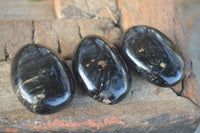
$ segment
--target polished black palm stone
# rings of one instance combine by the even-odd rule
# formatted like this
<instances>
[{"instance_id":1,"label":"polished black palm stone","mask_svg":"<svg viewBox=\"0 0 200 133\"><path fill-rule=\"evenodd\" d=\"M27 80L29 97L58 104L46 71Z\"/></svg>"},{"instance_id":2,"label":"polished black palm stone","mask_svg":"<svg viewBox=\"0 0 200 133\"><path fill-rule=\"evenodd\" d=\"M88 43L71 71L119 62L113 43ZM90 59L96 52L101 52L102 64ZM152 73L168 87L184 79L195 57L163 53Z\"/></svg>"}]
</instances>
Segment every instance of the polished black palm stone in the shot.
<instances>
[{"instance_id":1,"label":"polished black palm stone","mask_svg":"<svg viewBox=\"0 0 200 133\"><path fill-rule=\"evenodd\" d=\"M101 102L108 104L114 104L119 102L125 97L129 90L131 83L131 74L128 69L128 68L122 58L122 57L114 45L108 43L106 40L96 36L90 36L85 38L84 38L79 45L74 56L73 61L73 69L75 74L82 86L87 92L89 96L98 101Z\"/></svg>"},{"instance_id":2,"label":"polished black palm stone","mask_svg":"<svg viewBox=\"0 0 200 133\"><path fill-rule=\"evenodd\" d=\"M137 26L131 28L127 30L123 39L121 47L122 48L122 52L125 58L132 68L134 68L142 77L146 79L150 82L156 85L165 87L170 86L172 86L179 82L182 78L184 74L184 62L180 53L180 52L172 42L172 41L159 31L153 28L145 26Z\"/></svg>"},{"instance_id":3,"label":"polished black palm stone","mask_svg":"<svg viewBox=\"0 0 200 133\"><path fill-rule=\"evenodd\" d=\"M15 56L12 62L11 69L11 80L13 89L21 103L29 110L32 112L40 114L47 114L56 112L65 107L69 102L72 98L74 94L74 85L71 72L68 67L63 61L62 59L55 54L50 50L42 46L34 44L29 44L20 49Z\"/></svg>"}]
</instances>

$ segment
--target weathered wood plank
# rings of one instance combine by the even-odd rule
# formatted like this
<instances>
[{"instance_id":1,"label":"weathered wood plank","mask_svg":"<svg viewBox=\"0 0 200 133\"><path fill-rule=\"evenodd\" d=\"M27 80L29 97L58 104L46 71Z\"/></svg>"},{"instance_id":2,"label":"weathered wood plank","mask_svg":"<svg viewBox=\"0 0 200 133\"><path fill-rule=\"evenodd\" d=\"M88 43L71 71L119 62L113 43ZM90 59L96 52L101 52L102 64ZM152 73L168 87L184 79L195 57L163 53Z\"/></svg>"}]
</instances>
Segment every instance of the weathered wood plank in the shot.
<instances>
[{"instance_id":1,"label":"weathered wood plank","mask_svg":"<svg viewBox=\"0 0 200 133\"><path fill-rule=\"evenodd\" d=\"M42 19L54 19L55 15L54 16L54 11L53 0L43 0L35 2L31 2L28 0L0 0L0 20L21 20L26 19L30 20L37 19L37 20Z\"/></svg>"},{"instance_id":2,"label":"weathered wood plank","mask_svg":"<svg viewBox=\"0 0 200 133\"><path fill-rule=\"evenodd\" d=\"M36 20L32 21L28 20L6 20L0 21L0 37L1 35L0 44L1 44L0 51L1 59L0 61L5 59L5 48L9 56L8 59L12 59L19 48L29 43L34 43L41 44L61 53L62 56L67 59L71 59L73 54L74 50L78 44L81 39L82 38L88 35L98 35L103 36L108 39L113 43L119 43L121 33L119 29L115 27L107 20L99 20L91 19L93 20L83 19L76 20L72 19L60 20L54 19L56 20ZM91 23L89 27L85 27L89 23Z\"/></svg>"},{"instance_id":3,"label":"weathered wood plank","mask_svg":"<svg viewBox=\"0 0 200 133\"><path fill-rule=\"evenodd\" d=\"M118 104L111 106L99 103L91 99L82 91L80 86L76 83L76 93L74 98L70 104L63 110L57 113L43 116L34 114L25 109L14 94L10 82L10 61L15 53L19 48L27 43L40 43L53 49L60 52L61 55L67 59L71 58L74 50L81 38L91 34L101 35L108 39L113 43L118 44L122 34L120 28L124 31L129 27L138 24L143 24L155 27L159 29L172 39L176 43L183 53L187 64L187 71L186 75L190 75L190 78L186 78L183 82L184 89L182 92L183 96L188 97L197 103L199 99L197 96L195 86L190 86L195 80L192 75L192 68L191 63L187 49L184 32L177 15L175 4L173 0L165 1L160 0L156 1L138 0L118 0L118 7L117 11L121 10L121 21L120 25L114 25L110 18L98 17L96 19L87 17L80 18L74 17L73 12L69 19L52 20L16 21L0 21L0 42L3 52L6 46L9 57L9 61L0 62L0 99L2 104L0 106L0 131L5 132L28 132L33 131L40 132L44 131L83 132L167 132L193 132L198 125L199 119L200 109L189 100L185 98L177 96L170 88L163 88L155 86L142 79L133 73L133 80L131 90L127 97L123 101ZM79 1L74 0L70 1L65 1L82 10L78 3ZM182 87L182 83L177 86L180 94ZM71 66L71 61L66 62ZM82 5L84 10L86 5ZM13 41L7 41L11 39L14 38ZM67 8L71 5L68 3ZM97 7L99 2L97 0ZM98 6L101 7L103 3ZM60 3L62 0L58 0ZM86 8L86 11L90 9ZM95 13L99 13L93 10Z\"/></svg>"},{"instance_id":4,"label":"weathered wood plank","mask_svg":"<svg viewBox=\"0 0 200 133\"><path fill-rule=\"evenodd\" d=\"M98 35L103 36L108 39L113 43L119 43L119 39L121 34L120 30L112 25L109 21L110 20L83 19L77 19L79 20L71 19L68 19L64 20L48 20L34 21L35 32L34 37L35 43L37 43L42 44L51 48L61 53L62 56L66 59L71 59L74 51L80 40L84 37L90 35ZM87 27L88 23L90 23L90 27Z\"/></svg>"},{"instance_id":5,"label":"weathered wood plank","mask_svg":"<svg viewBox=\"0 0 200 133\"><path fill-rule=\"evenodd\" d=\"M5 131L9 129L20 131L72 131L76 132L85 131L117 131L121 132L126 130L131 132L138 131L142 132L145 131L155 131L159 129L166 128L166 131L170 129L174 131L177 130L178 126L184 127L188 130L195 130L198 123L199 115L200 111L199 108L186 99L178 96L169 88L160 88L150 84L142 79L138 77L133 74L133 81L131 90L127 97L120 103L112 106L106 105L95 101L90 98L82 91L80 86L76 84L76 92L75 97L68 107L61 111L57 113L43 116L34 114L25 109L14 94L10 85L9 78L5 78L10 72L10 61L1 63L0 76L0 91L3 93L0 93L0 98L2 102L0 109L0 130ZM71 66L71 61L68 61L69 66Z\"/></svg>"},{"instance_id":6,"label":"weathered wood plank","mask_svg":"<svg viewBox=\"0 0 200 133\"><path fill-rule=\"evenodd\" d=\"M6 57L5 56L4 51L5 53L5 50L8 55L8 59L11 59L14 55L18 49L19 48L24 45L28 43L32 43L32 29L33 31L32 23L31 21L19 20L3 20L5 21L0 21L0 49L1 47L0 53L1 51L0 55L4 56L4 57L0 59L2 60Z\"/></svg>"},{"instance_id":7,"label":"weathered wood plank","mask_svg":"<svg viewBox=\"0 0 200 133\"><path fill-rule=\"evenodd\" d=\"M77 0L54 0L55 6L55 10L57 17L57 18L61 19L72 18L78 19L82 18L86 18L91 19L91 18L98 19L105 19L113 21L116 24L119 18L119 14L116 0L81 0L83 1Z\"/></svg>"},{"instance_id":8,"label":"weathered wood plank","mask_svg":"<svg viewBox=\"0 0 200 133\"><path fill-rule=\"evenodd\" d=\"M80 32L82 37L84 37L90 35L96 35L103 36L107 39L112 43L114 44L118 44L120 43L121 35L122 34L120 29L119 27L115 27L110 21L101 19L100 20L92 19L85 19L84 21L80 19L78 21L77 19L78 25L80 28ZM89 26L85 26L88 24L89 24Z\"/></svg>"},{"instance_id":9,"label":"weathered wood plank","mask_svg":"<svg viewBox=\"0 0 200 133\"><path fill-rule=\"evenodd\" d=\"M177 46L183 54L184 60L185 58L186 70L186 74L185 79L183 82L190 79L190 75L193 75L192 67L191 64L192 64L187 45L186 36L181 22L178 16L175 0L170 0L166 1L162 0L153 1L143 0L144 1L138 0L118 0L118 7L122 14L121 19L121 26L123 30L124 31L130 27L136 25L145 25L154 27L158 29L167 35ZM199 96L198 89L197 84L196 82L192 82L194 84L193 86L189 85L191 82L185 82L187 83L181 83L175 87L175 89L179 94L189 98L190 99L194 102L199 105ZM186 91L185 93L181 93L182 89L182 85L185 89L187 89L182 91ZM188 92L192 90L193 94ZM132 3L133 4L128 4L128 3Z\"/></svg>"}]
</instances>

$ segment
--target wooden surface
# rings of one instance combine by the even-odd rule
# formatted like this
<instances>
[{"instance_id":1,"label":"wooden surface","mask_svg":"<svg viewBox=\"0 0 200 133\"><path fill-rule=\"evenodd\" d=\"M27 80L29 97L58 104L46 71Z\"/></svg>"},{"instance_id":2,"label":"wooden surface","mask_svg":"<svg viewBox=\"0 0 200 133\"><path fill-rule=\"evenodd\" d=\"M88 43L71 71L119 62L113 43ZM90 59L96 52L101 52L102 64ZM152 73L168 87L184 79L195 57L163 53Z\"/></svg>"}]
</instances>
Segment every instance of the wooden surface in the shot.
<instances>
[{"instance_id":1,"label":"wooden surface","mask_svg":"<svg viewBox=\"0 0 200 133\"><path fill-rule=\"evenodd\" d=\"M76 92L75 97L68 107L61 111L57 113L43 116L34 114L25 109L21 103L17 99L17 98L13 92L11 86L3 86L11 83L6 79L2 75L9 74L10 68L10 60L1 64L1 88L7 88L1 91L4 95L1 94L1 98L2 102L0 111L1 126L3 127L2 131L6 131L7 128L12 128L13 130L24 131L51 131L49 130L58 131L77 131L75 132L84 131L117 131L122 132L123 130L132 131L139 131L141 132L151 130L149 131L172 130L176 131L181 130L191 131L195 129L198 124L199 114L200 113L199 108L186 99L178 96L169 88L160 88L150 84L137 76L133 76L132 88L129 94L121 103L111 106L99 103L93 100L89 97L82 91L81 92L81 87L76 84ZM69 66L71 66L71 61L68 61ZM182 127L183 129L179 128Z\"/></svg>"},{"instance_id":2,"label":"wooden surface","mask_svg":"<svg viewBox=\"0 0 200 133\"><path fill-rule=\"evenodd\" d=\"M12 20L21 19L19 20L27 19L31 20L35 19L39 20L50 19L54 19L55 17L54 9L54 5L52 0L43 0L36 2L31 2L28 0L0 0L0 19L3 20Z\"/></svg>"},{"instance_id":3,"label":"wooden surface","mask_svg":"<svg viewBox=\"0 0 200 133\"><path fill-rule=\"evenodd\" d=\"M179 95L181 95L188 98L198 105L199 105L199 98L197 82L193 73L192 68L192 61L188 51L188 48L186 39L186 35L184 31L183 25L180 20L178 14L176 4L174 0L165 1L163 0L158 0L153 2L151 1L145 0L143 1L139 0L135 0L134 3L136 4L126 4L130 2L130 0L129 0L118 0L118 7L121 11L121 27L124 32L127 28L128 28L135 25L145 25L154 27L158 29L167 35L176 45L180 50L182 53L185 60L186 68L186 75L182 83L178 84L177 86L173 87ZM155 5L159 7L155 8Z\"/></svg>"},{"instance_id":4,"label":"wooden surface","mask_svg":"<svg viewBox=\"0 0 200 133\"><path fill-rule=\"evenodd\" d=\"M0 131L4 132L55 131L88 132L171 132L193 132L199 124L200 111L199 106L199 99L198 90L195 77L192 70L191 59L188 52L187 47L185 34L181 23L178 17L176 7L174 0L159 0L155 1L141 0L119 0L115 1L105 0L101 1L99 0L95 1L89 0L84 1L74 0L53 0L54 6L57 19L30 20L28 16L26 20L20 20L21 17L16 17L17 21L5 16L3 20L0 20L0 98L1 102L0 109ZM175 87L176 93L170 88L163 88L152 85L134 73L132 74L133 80L131 90L126 98L118 104L114 105L107 105L96 102L89 97L82 91L80 86L76 83L76 93L74 98L70 104L63 110L57 113L43 116L34 114L30 112L19 102L12 89L10 82L10 63L15 53L19 48L28 43L40 43L57 51L66 59L69 66L71 67L71 59L75 48L80 40L84 37L91 34L99 35L103 36L118 46L125 30L133 25L145 25L152 26L159 29L175 42L182 52L186 62L186 76L182 82ZM67 12L70 8L71 13Z\"/></svg>"}]
</instances>

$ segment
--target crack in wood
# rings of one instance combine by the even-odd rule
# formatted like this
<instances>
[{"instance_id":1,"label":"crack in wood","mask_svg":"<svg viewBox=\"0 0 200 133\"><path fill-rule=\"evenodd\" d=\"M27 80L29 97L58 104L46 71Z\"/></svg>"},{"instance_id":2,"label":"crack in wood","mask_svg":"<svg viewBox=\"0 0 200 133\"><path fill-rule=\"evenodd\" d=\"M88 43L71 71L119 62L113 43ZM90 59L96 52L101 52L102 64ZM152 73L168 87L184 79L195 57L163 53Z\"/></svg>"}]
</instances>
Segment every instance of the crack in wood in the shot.
<instances>
[{"instance_id":1,"label":"crack in wood","mask_svg":"<svg viewBox=\"0 0 200 133\"><path fill-rule=\"evenodd\" d=\"M100 19L100 18L93 14L87 13L89 12L82 11L85 15L89 16L89 19ZM86 17L85 17L86 19L88 18Z\"/></svg>"},{"instance_id":2,"label":"crack in wood","mask_svg":"<svg viewBox=\"0 0 200 133\"><path fill-rule=\"evenodd\" d=\"M34 39L35 33L35 23L36 22L32 21L32 35L31 39L33 44L35 43L35 37Z\"/></svg>"},{"instance_id":3,"label":"crack in wood","mask_svg":"<svg viewBox=\"0 0 200 133\"><path fill-rule=\"evenodd\" d=\"M182 88L180 92L180 96L184 95L183 94L183 90L185 89L184 81L186 77L187 76L184 76L181 82L182 82Z\"/></svg>"},{"instance_id":4,"label":"crack in wood","mask_svg":"<svg viewBox=\"0 0 200 133\"><path fill-rule=\"evenodd\" d=\"M78 33L81 40L83 38L81 33L81 29L79 25L77 25L78 31Z\"/></svg>"},{"instance_id":5,"label":"crack in wood","mask_svg":"<svg viewBox=\"0 0 200 133\"><path fill-rule=\"evenodd\" d=\"M114 26L115 27L119 28L121 33L123 33L123 31L121 23L122 13L120 9L119 10L119 5L118 0L114 0L116 1L117 13L117 23L112 23Z\"/></svg>"},{"instance_id":6,"label":"crack in wood","mask_svg":"<svg viewBox=\"0 0 200 133\"><path fill-rule=\"evenodd\" d=\"M9 54L7 50L7 43L4 48L5 61L7 61L9 57Z\"/></svg>"},{"instance_id":7,"label":"crack in wood","mask_svg":"<svg viewBox=\"0 0 200 133\"><path fill-rule=\"evenodd\" d=\"M60 40L59 36L57 34L57 39L58 47L57 51L60 55L62 53Z\"/></svg>"},{"instance_id":8,"label":"crack in wood","mask_svg":"<svg viewBox=\"0 0 200 133\"><path fill-rule=\"evenodd\" d=\"M86 16L82 18L88 19L92 19L103 20L108 20L114 25L118 25L118 21L119 19L118 18L120 17L114 18L116 20L111 19L113 18L105 17L101 17L97 16L94 14L89 13L85 11L82 11L82 13ZM117 10L117 12L118 12L118 11Z\"/></svg>"}]
</instances>

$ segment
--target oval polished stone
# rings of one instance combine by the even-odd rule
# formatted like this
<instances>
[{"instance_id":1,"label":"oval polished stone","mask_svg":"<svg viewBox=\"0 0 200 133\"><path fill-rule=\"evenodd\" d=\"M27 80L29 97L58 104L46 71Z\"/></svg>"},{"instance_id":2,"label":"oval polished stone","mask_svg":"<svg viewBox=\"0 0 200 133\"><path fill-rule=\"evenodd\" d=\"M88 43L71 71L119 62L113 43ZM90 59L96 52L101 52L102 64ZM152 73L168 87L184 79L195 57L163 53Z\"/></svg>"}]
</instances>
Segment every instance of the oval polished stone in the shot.
<instances>
[{"instance_id":1,"label":"oval polished stone","mask_svg":"<svg viewBox=\"0 0 200 133\"><path fill-rule=\"evenodd\" d=\"M73 59L73 69L76 76L83 87L87 92L89 96L98 101L101 102L108 104L114 104L120 102L127 94L129 90L131 83L131 74L128 69L122 57L118 51L115 46L107 42L106 40L96 36L90 36L85 38L80 42ZM107 45L109 44L110 46Z\"/></svg>"},{"instance_id":2,"label":"oval polished stone","mask_svg":"<svg viewBox=\"0 0 200 133\"><path fill-rule=\"evenodd\" d=\"M13 89L21 103L29 110L32 112L40 114L47 114L56 112L65 107L69 102L72 98L74 94L74 82L72 78L72 75L68 67L60 57L59 57L50 50L42 46L34 44L29 44L20 49L15 56L12 62L11 67L11 80Z\"/></svg>"},{"instance_id":3,"label":"oval polished stone","mask_svg":"<svg viewBox=\"0 0 200 133\"><path fill-rule=\"evenodd\" d=\"M168 86L172 86L178 83L182 78L184 74L184 62L180 53L180 52L172 42L171 40L158 30L151 27L143 26L137 26L131 28L127 30L123 39L121 49L122 47L122 52L125 58L132 68L134 68L142 77L146 79L150 82L156 85L166 87Z\"/></svg>"}]
</instances>

